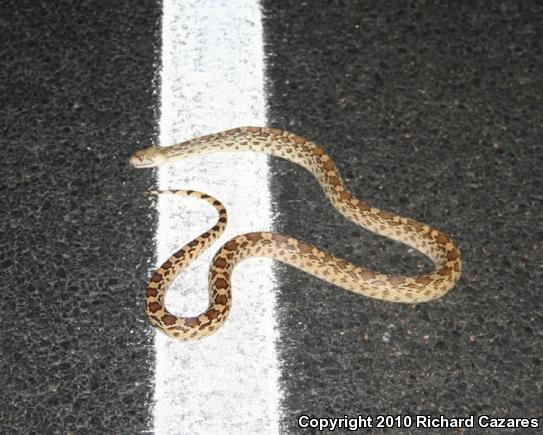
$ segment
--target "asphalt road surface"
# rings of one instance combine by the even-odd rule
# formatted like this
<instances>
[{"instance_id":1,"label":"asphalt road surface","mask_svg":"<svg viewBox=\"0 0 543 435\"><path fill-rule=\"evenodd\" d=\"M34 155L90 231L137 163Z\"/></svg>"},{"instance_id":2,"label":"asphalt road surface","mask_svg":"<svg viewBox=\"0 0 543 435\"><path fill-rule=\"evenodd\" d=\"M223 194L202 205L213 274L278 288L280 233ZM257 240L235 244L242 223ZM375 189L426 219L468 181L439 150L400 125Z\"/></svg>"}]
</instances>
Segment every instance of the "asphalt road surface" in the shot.
<instances>
[{"instance_id":1,"label":"asphalt road surface","mask_svg":"<svg viewBox=\"0 0 543 435\"><path fill-rule=\"evenodd\" d=\"M539 433L543 424L542 334L543 164L543 7L538 1L469 3L424 2L312 2L264 0L262 6L268 124L313 139L329 152L353 194L372 205L420 220L443 231L459 245L465 266L460 282L447 296L429 304L399 305L362 298L292 269L277 264L277 347L280 392L279 434L316 433L315 429L298 427L300 415L316 417L426 415L445 418L477 416L538 418L539 429L455 429L449 433ZM126 163L131 153L158 140L159 77L162 3L155 1L38 2L7 0L0 13L2 198L0 213L2 290L0 325L0 433L137 433L154 431L155 339L143 312L143 292L155 255L156 208L141 192L157 185L153 171L136 171ZM343 219L329 206L312 177L287 161L271 160L271 188L276 230L306 240L358 264L392 273L417 273L431 267L424 258L395 243L362 230ZM395 428L383 430L374 428L359 433L446 433L443 429ZM214 433L236 433L236 421L227 421ZM168 433L186 433L181 426Z\"/></svg>"}]
</instances>

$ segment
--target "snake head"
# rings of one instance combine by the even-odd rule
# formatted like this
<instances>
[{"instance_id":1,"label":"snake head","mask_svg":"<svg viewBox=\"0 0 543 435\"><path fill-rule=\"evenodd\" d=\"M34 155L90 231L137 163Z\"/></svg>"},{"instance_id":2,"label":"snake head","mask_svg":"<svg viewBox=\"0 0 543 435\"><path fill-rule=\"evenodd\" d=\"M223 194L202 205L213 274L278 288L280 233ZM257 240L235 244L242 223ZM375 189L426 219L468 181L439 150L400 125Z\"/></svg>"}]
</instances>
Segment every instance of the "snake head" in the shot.
<instances>
[{"instance_id":1,"label":"snake head","mask_svg":"<svg viewBox=\"0 0 543 435\"><path fill-rule=\"evenodd\" d=\"M161 164L165 163L166 159L159 147L150 147L136 152L130 157L129 161L134 167L139 168L147 168L160 166Z\"/></svg>"}]
</instances>

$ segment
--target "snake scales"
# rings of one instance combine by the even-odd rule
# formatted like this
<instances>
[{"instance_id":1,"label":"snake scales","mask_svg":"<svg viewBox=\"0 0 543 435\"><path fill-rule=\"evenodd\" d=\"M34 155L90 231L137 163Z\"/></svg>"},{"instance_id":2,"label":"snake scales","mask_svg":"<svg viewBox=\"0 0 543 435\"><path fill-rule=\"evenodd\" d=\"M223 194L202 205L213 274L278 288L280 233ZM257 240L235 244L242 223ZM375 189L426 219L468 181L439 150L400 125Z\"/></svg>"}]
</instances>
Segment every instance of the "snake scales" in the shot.
<instances>
[{"instance_id":1,"label":"snake scales","mask_svg":"<svg viewBox=\"0 0 543 435\"><path fill-rule=\"evenodd\" d=\"M150 193L170 193L190 196L205 200L218 211L218 219L215 225L175 253L156 270L149 282L145 295L145 309L150 322L160 330L174 338L184 340L201 338L218 329L225 322L231 307L231 278L234 267L246 258L255 256L270 257L293 266L344 289L378 299L396 302L413 303L429 301L440 297L453 287L461 274L461 261L459 251L447 236L423 223L369 206L353 196L346 188L331 159L319 146L299 136L278 129L255 127L242 127L193 139L173 146L148 148L136 152L129 161L137 168L154 167L172 161L210 153L228 151L253 151L287 159L305 168L314 175L332 204L340 213L355 223L378 234L401 242L421 252L434 262L435 269L433 273L417 276L392 276L362 268L322 251L314 246L284 235L268 232L256 232L240 235L225 243L214 256L209 272L209 304L206 311L195 317L180 317L168 312L164 303L165 293L175 277L193 261L224 232L227 221L227 214L224 206L217 200L206 194L189 190L155 191Z\"/></svg>"}]
</instances>

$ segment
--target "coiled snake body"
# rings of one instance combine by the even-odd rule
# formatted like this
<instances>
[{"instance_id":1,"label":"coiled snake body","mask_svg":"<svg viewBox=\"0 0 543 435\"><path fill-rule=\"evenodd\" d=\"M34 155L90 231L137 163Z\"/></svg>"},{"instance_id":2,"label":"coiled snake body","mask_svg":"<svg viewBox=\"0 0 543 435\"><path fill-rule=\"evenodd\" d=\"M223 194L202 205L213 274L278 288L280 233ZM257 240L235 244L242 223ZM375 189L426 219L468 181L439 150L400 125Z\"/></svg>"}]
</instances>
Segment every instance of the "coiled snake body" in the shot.
<instances>
[{"instance_id":1,"label":"coiled snake body","mask_svg":"<svg viewBox=\"0 0 543 435\"><path fill-rule=\"evenodd\" d=\"M151 277L145 295L145 309L150 322L160 330L173 338L185 340L201 338L218 329L225 321L231 307L231 278L234 267L246 258L255 256L270 257L293 266L344 289L378 299L395 302L414 303L429 301L440 297L453 287L461 274L461 261L459 251L447 236L423 223L369 206L353 196L346 188L329 156L317 145L299 136L278 129L255 127L243 127L201 137L168 147L152 147L136 152L129 161L137 168L154 167L172 161L221 151L255 151L289 160L305 168L314 175L333 206L349 220L376 233L401 242L421 252L435 263L435 271L429 274L417 276L392 276L363 268L331 255L305 242L280 234L268 232L255 232L237 236L223 245L214 257L209 272L209 304L206 311L196 317L179 317L169 312L164 305L164 295L174 278L222 234L228 221L225 207L217 200L206 194L189 190L157 191L151 193L172 193L196 197L206 201L218 211L218 219L215 225L172 255Z\"/></svg>"}]
</instances>

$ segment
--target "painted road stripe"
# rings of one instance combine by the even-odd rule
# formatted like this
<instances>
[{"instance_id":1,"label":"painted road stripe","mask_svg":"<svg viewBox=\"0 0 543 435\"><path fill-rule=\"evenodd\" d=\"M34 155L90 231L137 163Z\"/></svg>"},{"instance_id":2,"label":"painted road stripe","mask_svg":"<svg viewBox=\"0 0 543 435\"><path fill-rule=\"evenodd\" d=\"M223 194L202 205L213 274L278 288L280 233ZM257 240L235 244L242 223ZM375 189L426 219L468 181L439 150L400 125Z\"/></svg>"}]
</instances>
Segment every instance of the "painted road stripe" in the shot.
<instances>
[{"instance_id":1,"label":"painted road stripe","mask_svg":"<svg viewBox=\"0 0 543 435\"><path fill-rule=\"evenodd\" d=\"M275 352L274 277L271 260L251 259L237 267L233 280L233 309L224 327L211 336L196 342L176 342L157 332L155 341L156 353L154 431L159 434L237 433L268 434L278 433L279 394L277 361ZM160 144L167 145L200 135L243 125L266 125L266 114L262 28L260 8L256 0L225 1L163 0ZM265 156L246 153L208 156L164 166L157 171L159 188L188 188L208 193L222 201L228 208L229 226L220 241L174 284L166 299L167 306L177 314L192 315L202 312L207 306L207 271L213 253L232 236L245 232L271 229L272 219L268 184L269 172ZM157 233L158 264L214 223L215 213L204 203L187 198L163 196L158 201L159 221Z\"/></svg>"}]
</instances>

